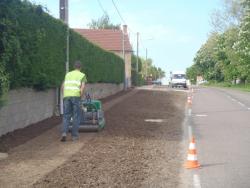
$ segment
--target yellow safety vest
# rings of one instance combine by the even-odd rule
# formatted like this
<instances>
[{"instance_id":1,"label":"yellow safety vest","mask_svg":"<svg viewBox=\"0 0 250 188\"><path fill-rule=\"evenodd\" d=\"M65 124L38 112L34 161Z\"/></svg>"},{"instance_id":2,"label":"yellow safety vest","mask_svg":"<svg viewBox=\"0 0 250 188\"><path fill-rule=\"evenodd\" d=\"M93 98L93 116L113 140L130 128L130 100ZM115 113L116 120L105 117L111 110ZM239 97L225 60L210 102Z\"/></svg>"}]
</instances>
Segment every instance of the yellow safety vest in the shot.
<instances>
[{"instance_id":1,"label":"yellow safety vest","mask_svg":"<svg viewBox=\"0 0 250 188\"><path fill-rule=\"evenodd\" d=\"M86 78L85 74L82 73L78 70L73 70L75 71L68 72L65 77L64 86L64 98L67 97L80 97L80 92L81 84L82 82L86 82Z\"/></svg>"}]
</instances>

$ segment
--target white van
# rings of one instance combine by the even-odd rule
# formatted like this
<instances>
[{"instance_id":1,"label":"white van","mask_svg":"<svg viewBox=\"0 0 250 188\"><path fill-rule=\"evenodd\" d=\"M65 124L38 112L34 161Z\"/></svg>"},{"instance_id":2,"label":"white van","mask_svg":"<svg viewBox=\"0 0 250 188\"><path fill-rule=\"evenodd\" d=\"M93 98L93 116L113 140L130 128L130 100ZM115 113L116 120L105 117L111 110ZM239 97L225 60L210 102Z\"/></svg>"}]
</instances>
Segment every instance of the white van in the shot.
<instances>
[{"instance_id":1,"label":"white van","mask_svg":"<svg viewBox=\"0 0 250 188\"><path fill-rule=\"evenodd\" d=\"M172 71L174 72L170 72L170 87L174 88L175 87L182 87L187 88L187 83L186 76L184 71Z\"/></svg>"}]
</instances>

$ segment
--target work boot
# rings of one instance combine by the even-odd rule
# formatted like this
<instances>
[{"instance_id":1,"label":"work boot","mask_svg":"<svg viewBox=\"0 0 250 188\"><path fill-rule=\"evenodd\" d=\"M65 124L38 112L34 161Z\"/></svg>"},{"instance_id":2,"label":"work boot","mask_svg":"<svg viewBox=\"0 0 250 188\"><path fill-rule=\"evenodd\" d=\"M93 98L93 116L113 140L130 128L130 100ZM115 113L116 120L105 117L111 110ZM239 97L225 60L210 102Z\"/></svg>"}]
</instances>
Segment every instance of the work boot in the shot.
<instances>
[{"instance_id":1,"label":"work boot","mask_svg":"<svg viewBox=\"0 0 250 188\"><path fill-rule=\"evenodd\" d=\"M66 135L67 134L63 133L60 141L63 142L67 141L66 140Z\"/></svg>"},{"instance_id":2,"label":"work boot","mask_svg":"<svg viewBox=\"0 0 250 188\"><path fill-rule=\"evenodd\" d=\"M66 140L66 136L62 136L60 141L63 142L67 141Z\"/></svg>"}]
</instances>

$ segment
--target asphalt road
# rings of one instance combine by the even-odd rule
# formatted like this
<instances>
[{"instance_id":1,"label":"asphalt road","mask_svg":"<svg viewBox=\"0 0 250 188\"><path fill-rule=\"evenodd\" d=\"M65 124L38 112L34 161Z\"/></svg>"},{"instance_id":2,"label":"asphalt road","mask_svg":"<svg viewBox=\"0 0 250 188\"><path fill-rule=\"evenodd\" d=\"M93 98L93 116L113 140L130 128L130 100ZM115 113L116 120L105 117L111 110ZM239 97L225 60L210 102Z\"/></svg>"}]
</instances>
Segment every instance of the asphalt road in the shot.
<instances>
[{"instance_id":1,"label":"asphalt road","mask_svg":"<svg viewBox=\"0 0 250 188\"><path fill-rule=\"evenodd\" d=\"M189 122L192 128L192 132L196 139L196 144L198 156L198 160L201 164L201 168L199 169L187 171L191 174L193 187L216 188L250 188L250 93L231 90L211 88L198 88L193 95L192 114Z\"/></svg>"}]
</instances>

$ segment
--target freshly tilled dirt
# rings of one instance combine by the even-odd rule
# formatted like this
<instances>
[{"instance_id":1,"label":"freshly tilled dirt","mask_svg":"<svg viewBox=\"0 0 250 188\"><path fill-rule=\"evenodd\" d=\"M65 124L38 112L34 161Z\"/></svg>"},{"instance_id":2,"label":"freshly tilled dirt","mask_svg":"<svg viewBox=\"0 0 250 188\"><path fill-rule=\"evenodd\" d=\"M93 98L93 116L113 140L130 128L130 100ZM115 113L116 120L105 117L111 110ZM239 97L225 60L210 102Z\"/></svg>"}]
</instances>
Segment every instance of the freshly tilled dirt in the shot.
<instances>
[{"instance_id":1,"label":"freshly tilled dirt","mask_svg":"<svg viewBox=\"0 0 250 188\"><path fill-rule=\"evenodd\" d=\"M141 187L177 187L179 183L179 171L183 162L181 153L182 129L182 125L184 114L185 94L180 92L160 91L150 91L142 90L112 107L105 113L106 121L106 126L104 130L92 138L82 147L80 151L71 157L70 159L35 183L32 187L65 187L98 187L102 188L111 187L132 187L136 188ZM161 122L146 122L145 119L156 119ZM80 135L84 138L84 133Z\"/></svg>"},{"instance_id":2,"label":"freshly tilled dirt","mask_svg":"<svg viewBox=\"0 0 250 188\"><path fill-rule=\"evenodd\" d=\"M46 119L37 123L33 124L21 129L18 129L12 132L6 134L0 137L0 152L7 152L12 148L16 147L25 143L34 138L51 129L60 123L61 123L62 119L63 118L59 117L53 116L53 117Z\"/></svg>"}]
</instances>

